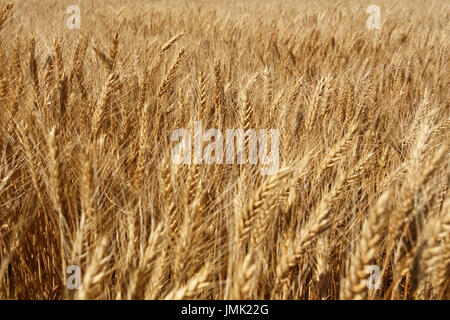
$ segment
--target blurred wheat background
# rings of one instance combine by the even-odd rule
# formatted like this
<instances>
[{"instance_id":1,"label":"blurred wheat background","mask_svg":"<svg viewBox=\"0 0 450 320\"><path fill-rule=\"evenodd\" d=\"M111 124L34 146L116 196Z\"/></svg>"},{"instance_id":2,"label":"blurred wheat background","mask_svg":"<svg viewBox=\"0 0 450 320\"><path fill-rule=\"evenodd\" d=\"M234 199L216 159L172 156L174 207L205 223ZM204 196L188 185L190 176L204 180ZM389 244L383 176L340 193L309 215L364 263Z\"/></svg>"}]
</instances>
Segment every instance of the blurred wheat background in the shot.
<instances>
[{"instance_id":1,"label":"blurred wheat background","mask_svg":"<svg viewBox=\"0 0 450 320\"><path fill-rule=\"evenodd\" d=\"M449 44L450 3L444 0L422 1L185 1L56 1L18 0L11 4L1 0L0 31L0 299L450 299L450 249L449 142L450 135ZM192 127L193 121L202 121L204 128L235 128L278 129L280 133L280 168L275 175L261 176L258 165L175 165L170 158L172 130ZM368 30L366 8L371 4L381 7L381 30ZM68 30L66 7L78 4L81 10L81 29ZM380 267L380 289L367 288L368 266ZM75 265L81 269L81 287L70 291L68 267Z\"/></svg>"}]
</instances>

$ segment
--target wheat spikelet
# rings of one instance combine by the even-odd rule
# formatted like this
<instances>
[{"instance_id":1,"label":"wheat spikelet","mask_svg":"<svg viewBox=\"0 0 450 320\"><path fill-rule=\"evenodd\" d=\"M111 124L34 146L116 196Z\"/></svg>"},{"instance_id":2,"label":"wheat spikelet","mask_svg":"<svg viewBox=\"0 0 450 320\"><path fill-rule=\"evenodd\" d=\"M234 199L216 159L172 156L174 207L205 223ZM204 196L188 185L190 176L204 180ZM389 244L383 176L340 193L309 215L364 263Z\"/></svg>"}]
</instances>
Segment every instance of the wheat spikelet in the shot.
<instances>
[{"instance_id":1,"label":"wheat spikelet","mask_svg":"<svg viewBox=\"0 0 450 320\"><path fill-rule=\"evenodd\" d=\"M214 123L216 123L219 127L221 130L223 123L223 82L221 74L221 64L219 60L217 60L214 64Z\"/></svg>"},{"instance_id":2,"label":"wheat spikelet","mask_svg":"<svg viewBox=\"0 0 450 320\"><path fill-rule=\"evenodd\" d=\"M281 184L282 180L291 172L291 168L283 168L273 175L273 178L257 191L257 197L253 198L253 208L255 211L256 220L254 226L253 236L252 240L254 249L258 253L259 248L263 242L269 226L269 221L273 220L275 198L276 200L279 195L275 191L275 187Z\"/></svg>"},{"instance_id":3,"label":"wheat spikelet","mask_svg":"<svg viewBox=\"0 0 450 320\"><path fill-rule=\"evenodd\" d=\"M119 76L113 73L109 75L105 84L103 87L101 94L97 102L92 118L92 137L93 139L97 138L100 129L103 116L105 109L109 102L112 93L119 80Z\"/></svg>"},{"instance_id":4,"label":"wheat spikelet","mask_svg":"<svg viewBox=\"0 0 450 320\"><path fill-rule=\"evenodd\" d=\"M118 49L119 41L119 35L117 31L114 35L112 43L110 48L108 60L110 63L111 64L107 66L110 67L109 72L112 72L116 64L117 58Z\"/></svg>"},{"instance_id":5,"label":"wheat spikelet","mask_svg":"<svg viewBox=\"0 0 450 320\"><path fill-rule=\"evenodd\" d=\"M72 68L69 79L71 83L75 78L80 91L80 97L81 101L86 101L88 97L86 86L84 79L84 69L83 71L85 57L86 53L89 43L88 38L84 36L80 38L77 45L73 55Z\"/></svg>"},{"instance_id":6,"label":"wheat spikelet","mask_svg":"<svg viewBox=\"0 0 450 320\"><path fill-rule=\"evenodd\" d=\"M101 291L100 286L102 282L106 276L108 272L107 265L111 257L111 256L107 254L107 247L110 243L107 238L103 238L98 244L95 249L92 259L86 269L80 289L77 294L77 299L84 300L88 300L100 298Z\"/></svg>"},{"instance_id":7,"label":"wheat spikelet","mask_svg":"<svg viewBox=\"0 0 450 320\"><path fill-rule=\"evenodd\" d=\"M113 61L111 61L109 57L99 49L95 47L93 47L93 49L96 54L100 59L106 66L108 71L110 72L112 71L114 66L113 65Z\"/></svg>"},{"instance_id":8,"label":"wheat spikelet","mask_svg":"<svg viewBox=\"0 0 450 320\"><path fill-rule=\"evenodd\" d=\"M145 291L148 284L151 278L154 266L159 250L161 246L163 230L163 226L161 223L156 229L151 232L145 252L141 262L139 266L135 270L132 277L129 290L129 295L130 299L141 299L145 298Z\"/></svg>"},{"instance_id":9,"label":"wheat spikelet","mask_svg":"<svg viewBox=\"0 0 450 320\"><path fill-rule=\"evenodd\" d=\"M206 89L206 80L205 75L202 71L201 73L198 82L198 89L199 93L197 107L198 112L201 118L208 118L205 120L209 121L208 116L209 116L206 104L206 98L207 94ZM205 125L208 126L208 124Z\"/></svg>"},{"instance_id":10,"label":"wheat spikelet","mask_svg":"<svg viewBox=\"0 0 450 320\"><path fill-rule=\"evenodd\" d=\"M184 34L184 32L182 32L176 35L164 44L161 48L159 52L159 55L162 55L163 53L171 48Z\"/></svg>"},{"instance_id":11,"label":"wheat spikelet","mask_svg":"<svg viewBox=\"0 0 450 320\"><path fill-rule=\"evenodd\" d=\"M306 128L307 131L311 130L312 126L315 121L316 117L318 116L318 112L320 107L321 101L326 90L329 82L331 78L330 76L325 76L327 77L322 77L316 86L314 93L309 104L308 110L305 122Z\"/></svg>"},{"instance_id":12,"label":"wheat spikelet","mask_svg":"<svg viewBox=\"0 0 450 320\"><path fill-rule=\"evenodd\" d=\"M423 171L417 174L416 179L413 180L412 185L405 185L400 196L401 201L397 210L392 214L391 218L392 222L389 227L388 242L388 253L392 253L395 239L402 233L406 232L406 228L411 218L410 214L414 207L414 196L417 191L418 187L426 183L427 181L438 168L446 153L447 152L445 147L444 147L437 151L433 158L425 166Z\"/></svg>"},{"instance_id":13,"label":"wheat spikelet","mask_svg":"<svg viewBox=\"0 0 450 320\"><path fill-rule=\"evenodd\" d=\"M58 226L60 238L59 240L60 252L62 263L62 270L64 270L62 279L63 283L66 283L66 275L65 271L67 266L66 258L67 254L66 251L69 245L67 239L68 229L66 220L64 216L62 197L63 193L62 186L61 167L59 149L57 138L57 130L54 126L49 133L47 139L49 158L49 194L54 206L57 216Z\"/></svg>"},{"instance_id":14,"label":"wheat spikelet","mask_svg":"<svg viewBox=\"0 0 450 320\"><path fill-rule=\"evenodd\" d=\"M253 261L254 259L252 253L248 253L244 258L239 266L237 274L232 287L229 299L234 300L240 300L249 298L249 294L251 289L251 280L256 269L256 265Z\"/></svg>"},{"instance_id":15,"label":"wheat spikelet","mask_svg":"<svg viewBox=\"0 0 450 320\"><path fill-rule=\"evenodd\" d=\"M442 214L435 219L431 220L430 227L426 237L424 238L425 247L423 255L423 259L425 266L424 271L431 279L433 295L438 298L442 298L441 293L443 294L445 283L448 279L450 243L450 218L449 199L448 197L444 204Z\"/></svg>"},{"instance_id":16,"label":"wheat spikelet","mask_svg":"<svg viewBox=\"0 0 450 320\"><path fill-rule=\"evenodd\" d=\"M1 8L0 17L0 29L1 31L2 27L9 16L11 12L14 5L14 3L12 2L10 2Z\"/></svg>"},{"instance_id":17,"label":"wheat spikelet","mask_svg":"<svg viewBox=\"0 0 450 320\"><path fill-rule=\"evenodd\" d=\"M349 146L353 138L353 134L354 134L357 128L356 126L352 126L348 133L329 151L324 159L321 164L319 169L318 178L320 178L323 174L326 169L331 167L335 165L338 160L342 158L343 155Z\"/></svg>"},{"instance_id":18,"label":"wheat spikelet","mask_svg":"<svg viewBox=\"0 0 450 320\"><path fill-rule=\"evenodd\" d=\"M333 189L322 198L315 211L306 224L301 230L299 235L294 239L289 239L285 246L285 250L281 255L276 270L276 278L278 285L284 282L288 279L290 270L294 267L305 252L308 245L316 238L328 228L331 222L330 216L331 210L331 202L336 199L340 193L343 186L342 179L336 183Z\"/></svg>"},{"instance_id":19,"label":"wheat spikelet","mask_svg":"<svg viewBox=\"0 0 450 320\"><path fill-rule=\"evenodd\" d=\"M43 84L45 94L44 97L44 105L48 105L52 103L54 103L55 91L55 86L56 80L55 75L54 56L50 55L49 55L46 60L45 64L44 65L44 86Z\"/></svg>"},{"instance_id":20,"label":"wheat spikelet","mask_svg":"<svg viewBox=\"0 0 450 320\"><path fill-rule=\"evenodd\" d=\"M158 93L158 97L161 98L167 91L171 83L174 80L176 72L180 65L182 60L185 53L185 48L181 48L179 52L177 57L174 63L169 70L166 76L159 89Z\"/></svg>"},{"instance_id":21,"label":"wheat spikelet","mask_svg":"<svg viewBox=\"0 0 450 320\"><path fill-rule=\"evenodd\" d=\"M135 176L134 186L137 191L141 186L144 178L146 161L146 157L148 150L149 123L149 107L147 103L143 108L142 112L142 116L140 117L139 136L139 145L137 163L136 167Z\"/></svg>"},{"instance_id":22,"label":"wheat spikelet","mask_svg":"<svg viewBox=\"0 0 450 320\"><path fill-rule=\"evenodd\" d=\"M211 268L207 263L199 273L187 281L186 285L182 287L176 288L167 294L164 298L164 300L174 300L191 299L198 295L203 290L209 286L207 279Z\"/></svg>"},{"instance_id":23,"label":"wheat spikelet","mask_svg":"<svg viewBox=\"0 0 450 320\"><path fill-rule=\"evenodd\" d=\"M184 32L177 35L172 38L166 43L161 47L149 70L149 75L153 77L156 73L160 66L163 60L164 53L170 49L184 34Z\"/></svg>"},{"instance_id":24,"label":"wheat spikelet","mask_svg":"<svg viewBox=\"0 0 450 320\"><path fill-rule=\"evenodd\" d=\"M276 195L274 191L279 185L283 178L290 172L290 168L282 168L275 174L269 177L257 190L254 195L249 201L244 208L241 209L237 218L238 220L236 224L237 230L236 232L238 241L242 247L248 241L254 221L260 215L266 214L268 213L263 211L263 208L267 210L273 202ZM257 230L256 240L257 244L263 236L264 223L266 219L263 216L259 222L259 230Z\"/></svg>"},{"instance_id":25,"label":"wheat spikelet","mask_svg":"<svg viewBox=\"0 0 450 320\"><path fill-rule=\"evenodd\" d=\"M358 300L367 299L368 293L368 289L366 286L366 280L367 276L366 272L366 268L372 263L376 253L377 247L380 243L382 230L385 224L386 218L386 208L388 203L390 192L385 192L378 200L372 212L367 219L363 226L361 238L359 246L352 257L349 269L348 281L344 288L343 299L356 299Z\"/></svg>"},{"instance_id":26,"label":"wheat spikelet","mask_svg":"<svg viewBox=\"0 0 450 320\"><path fill-rule=\"evenodd\" d=\"M197 241L199 238L198 232L200 229L204 210L205 200L205 193L202 181L200 180L195 197L190 205L186 209L182 223L179 229L179 237L176 241L174 252L175 255L173 263L173 269L177 283L184 283L184 282L192 269L192 261L194 257L193 249L200 245Z\"/></svg>"},{"instance_id":27,"label":"wheat spikelet","mask_svg":"<svg viewBox=\"0 0 450 320\"><path fill-rule=\"evenodd\" d=\"M36 45L35 43L35 39L33 38L30 43L30 54L29 63L30 73L33 85L33 87L35 91L36 98L36 102L39 106L39 98L40 92L38 74L38 68L36 59L35 54L35 50Z\"/></svg>"},{"instance_id":28,"label":"wheat spikelet","mask_svg":"<svg viewBox=\"0 0 450 320\"><path fill-rule=\"evenodd\" d=\"M61 81L63 79L64 75L64 70L63 55L61 47L59 42L55 40L54 45L53 43L53 48L55 56L55 60L56 70L57 81Z\"/></svg>"},{"instance_id":29,"label":"wheat spikelet","mask_svg":"<svg viewBox=\"0 0 450 320\"><path fill-rule=\"evenodd\" d=\"M82 152L81 163L82 163L81 172L81 193L80 193L82 209L82 218L92 228L93 232L97 232L97 217L96 213L95 186L95 181L94 170L92 162L92 157L89 155L87 146ZM80 235L81 239L84 233L83 231ZM84 223L81 223L80 228L84 226Z\"/></svg>"},{"instance_id":30,"label":"wheat spikelet","mask_svg":"<svg viewBox=\"0 0 450 320\"><path fill-rule=\"evenodd\" d=\"M264 76L266 80L266 103L269 105L271 105L273 100L273 92L274 90L273 85L273 81L272 76L270 72L267 67L264 70Z\"/></svg>"},{"instance_id":31,"label":"wheat spikelet","mask_svg":"<svg viewBox=\"0 0 450 320\"><path fill-rule=\"evenodd\" d=\"M164 157L162 162L161 169L160 184L162 191L163 199L162 199L165 212L164 212L166 224L166 234L171 236L174 234L177 224L177 207L175 203L175 196L172 179L170 167L170 162L167 157Z\"/></svg>"}]
</instances>

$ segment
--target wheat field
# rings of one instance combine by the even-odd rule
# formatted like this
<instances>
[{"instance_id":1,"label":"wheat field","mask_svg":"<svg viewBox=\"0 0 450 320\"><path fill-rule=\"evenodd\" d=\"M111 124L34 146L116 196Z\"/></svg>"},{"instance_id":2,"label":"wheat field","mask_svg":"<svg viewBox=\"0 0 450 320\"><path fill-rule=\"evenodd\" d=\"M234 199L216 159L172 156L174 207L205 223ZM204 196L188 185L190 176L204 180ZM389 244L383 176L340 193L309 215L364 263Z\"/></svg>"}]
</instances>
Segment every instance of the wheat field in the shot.
<instances>
[{"instance_id":1,"label":"wheat field","mask_svg":"<svg viewBox=\"0 0 450 320\"><path fill-rule=\"evenodd\" d=\"M449 195L450 87L450 2L443 0L355 1L351 0L183 1L20 0L0 4L0 299L450 299L450 199ZM206 129L279 130L278 161L274 174L262 175L260 163L174 163L172 133L181 127L191 134L198 122ZM372 4L380 7L381 28L368 29L366 8ZM81 21L79 30L68 27L68 6L79 5ZM250 156L250 140L245 137L244 156Z\"/></svg>"}]
</instances>

